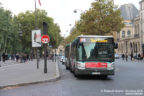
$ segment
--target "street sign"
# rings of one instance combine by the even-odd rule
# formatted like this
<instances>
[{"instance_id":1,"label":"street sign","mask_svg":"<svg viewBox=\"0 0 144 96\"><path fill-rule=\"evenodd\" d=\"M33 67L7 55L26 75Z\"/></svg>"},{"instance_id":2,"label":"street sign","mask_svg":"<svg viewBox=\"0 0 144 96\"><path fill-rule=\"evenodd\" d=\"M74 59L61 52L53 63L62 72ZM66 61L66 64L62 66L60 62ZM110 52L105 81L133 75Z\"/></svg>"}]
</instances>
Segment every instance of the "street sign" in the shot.
<instances>
[{"instance_id":1,"label":"street sign","mask_svg":"<svg viewBox=\"0 0 144 96\"><path fill-rule=\"evenodd\" d=\"M48 43L50 42L50 39L48 35L43 35L41 39L42 43L45 43L43 44Z\"/></svg>"},{"instance_id":2,"label":"street sign","mask_svg":"<svg viewBox=\"0 0 144 96\"><path fill-rule=\"evenodd\" d=\"M32 30L32 47L41 47L41 30Z\"/></svg>"}]
</instances>

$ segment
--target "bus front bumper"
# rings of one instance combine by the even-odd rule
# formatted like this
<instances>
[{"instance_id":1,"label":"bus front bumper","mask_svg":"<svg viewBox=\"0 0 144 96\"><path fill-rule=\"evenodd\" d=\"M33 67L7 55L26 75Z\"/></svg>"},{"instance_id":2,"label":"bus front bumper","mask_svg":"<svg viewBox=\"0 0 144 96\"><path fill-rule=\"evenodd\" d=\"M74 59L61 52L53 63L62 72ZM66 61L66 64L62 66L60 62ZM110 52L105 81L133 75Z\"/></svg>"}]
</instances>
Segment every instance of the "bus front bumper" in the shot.
<instances>
[{"instance_id":1,"label":"bus front bumper","mask_svg":"<svg viewBox=\"0 0 144 96\"><path fill-rule=\"evenodd\" d=\"M114 73L114 70L100 69L91 69L93 68L89 69L91 68L87 69L84 69L84 70L76 68L75 71L76 74L81 75L114 75L115 71Z\"/></svg>"}]
</instances>

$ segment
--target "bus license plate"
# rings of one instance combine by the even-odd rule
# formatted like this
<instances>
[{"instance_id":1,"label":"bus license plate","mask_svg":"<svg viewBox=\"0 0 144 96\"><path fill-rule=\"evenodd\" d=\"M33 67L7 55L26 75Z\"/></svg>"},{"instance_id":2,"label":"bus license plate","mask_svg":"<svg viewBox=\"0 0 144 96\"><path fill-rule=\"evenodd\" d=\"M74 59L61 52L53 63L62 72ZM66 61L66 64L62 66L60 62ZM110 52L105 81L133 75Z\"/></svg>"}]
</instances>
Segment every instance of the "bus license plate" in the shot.
<instances>
[{"instance_id":1,"label":"bus license plate","mask_svg":"<svg viewBox=\"0 0 144 96\"><path fill-rule=\"evenodd\" d=\"M100 72L92 72L92 75L100 75Z\"/></svg>"}]
</instances>

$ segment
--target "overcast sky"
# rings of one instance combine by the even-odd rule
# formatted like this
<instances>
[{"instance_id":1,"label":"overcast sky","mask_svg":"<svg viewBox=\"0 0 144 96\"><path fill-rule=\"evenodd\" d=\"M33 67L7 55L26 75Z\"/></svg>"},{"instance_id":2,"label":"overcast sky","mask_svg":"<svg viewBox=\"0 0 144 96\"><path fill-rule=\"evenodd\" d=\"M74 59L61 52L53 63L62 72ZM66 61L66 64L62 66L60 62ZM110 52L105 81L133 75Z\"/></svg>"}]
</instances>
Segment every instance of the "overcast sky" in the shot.
<instances>
[{"instance_id":1,"label":"overcast sky","mask_svg":"<svg viewBox=\"0 0 144 96\"><path fill-rule=\"evenodd\" d=\"M41 0L41 6L39 5L38 0L36 0L37 2L37 8L43 9L47 11L48 15L49 16L53 18L54 18L54 22L58 24L60 26L61 30L61 32L62 36L66 36L68 35L70 30L74 24L76 20L78 20L81 12L89 9L91 5L92 2L94 2L94 0ZM16 15L20 13L21 12L25 12L27 10L33 10L34 12L34 0L0 0L0 1L3 5L4 8L12 11L12 13ZM115 4L119 6L123 4L132 3L139 9L139 1L142 1L140 0L114 0ZM76 9L81 9L76 13L72 12ZM71 23L71 27L70 25Z\"/></svg>"}]
</instances>

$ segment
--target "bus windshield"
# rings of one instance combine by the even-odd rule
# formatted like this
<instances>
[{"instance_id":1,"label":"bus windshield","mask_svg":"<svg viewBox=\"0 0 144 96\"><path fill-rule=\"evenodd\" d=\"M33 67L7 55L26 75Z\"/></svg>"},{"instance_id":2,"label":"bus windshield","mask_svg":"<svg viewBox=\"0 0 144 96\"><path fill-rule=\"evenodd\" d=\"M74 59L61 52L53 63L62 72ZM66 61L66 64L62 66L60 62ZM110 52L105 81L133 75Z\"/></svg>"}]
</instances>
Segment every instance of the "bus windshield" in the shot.
<instances>
[{"instance_id":1,"label":"bus windshield","mask_svg":"<svg viewBox=\"0 0 144 96\"><path fill-rule=\"evenodd\" d=\"M113 44L111 43L96 43L84 42L80 44L79 43L78 52L78 60L83 61L106 61L113 62L114 60L114 56L113 58L114 52Z\"/></svg>"}]
</instances>

